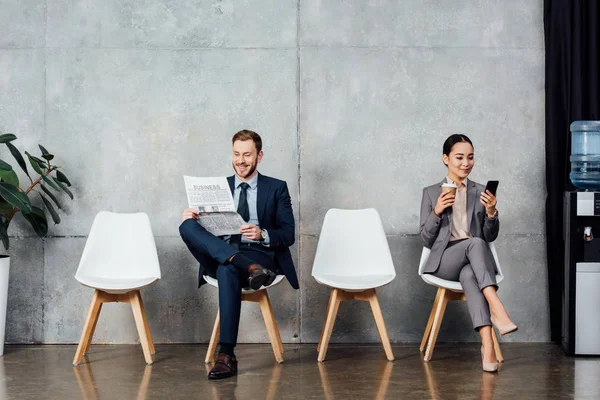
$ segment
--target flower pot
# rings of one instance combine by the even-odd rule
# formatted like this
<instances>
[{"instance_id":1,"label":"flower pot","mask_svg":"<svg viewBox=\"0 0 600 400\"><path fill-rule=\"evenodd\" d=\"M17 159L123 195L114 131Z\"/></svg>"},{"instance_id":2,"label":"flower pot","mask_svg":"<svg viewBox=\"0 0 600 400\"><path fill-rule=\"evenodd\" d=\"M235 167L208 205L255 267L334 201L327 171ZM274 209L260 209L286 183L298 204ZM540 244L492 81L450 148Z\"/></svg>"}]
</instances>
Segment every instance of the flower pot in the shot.
<instances>
[{"instance_id":1,"label":"flower pot","mask_svg":"<svg viewBox=\"0 0 600 400\"><path fill-rule=\"evenodd\" d=\"M0 356L4 354L4 344L5 334L6 318L8 295L9 277L10 257L6 255L0 255Z\"/></svg>"}]
</instances>

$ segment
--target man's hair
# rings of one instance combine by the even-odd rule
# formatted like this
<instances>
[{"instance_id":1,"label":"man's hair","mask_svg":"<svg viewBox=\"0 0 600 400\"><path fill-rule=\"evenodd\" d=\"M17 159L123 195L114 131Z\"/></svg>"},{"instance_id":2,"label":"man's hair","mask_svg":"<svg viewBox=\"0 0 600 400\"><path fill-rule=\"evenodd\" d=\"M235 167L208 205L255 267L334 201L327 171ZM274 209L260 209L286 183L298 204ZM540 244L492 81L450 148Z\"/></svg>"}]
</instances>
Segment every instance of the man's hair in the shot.
<instances>
[{"instance_id":1,"label":"man's hair","mask_svg":"<svg viewBox=\"0 0 600 400\"><path fill-rule=\"evenodd\" d=\"M239 140L240 141L252 140L254 143L258 154L262 149L262 140L259 134L253 131L249 130L241 130L234 135L232 139L232 144Z\"/></svg>"}]
</instances>

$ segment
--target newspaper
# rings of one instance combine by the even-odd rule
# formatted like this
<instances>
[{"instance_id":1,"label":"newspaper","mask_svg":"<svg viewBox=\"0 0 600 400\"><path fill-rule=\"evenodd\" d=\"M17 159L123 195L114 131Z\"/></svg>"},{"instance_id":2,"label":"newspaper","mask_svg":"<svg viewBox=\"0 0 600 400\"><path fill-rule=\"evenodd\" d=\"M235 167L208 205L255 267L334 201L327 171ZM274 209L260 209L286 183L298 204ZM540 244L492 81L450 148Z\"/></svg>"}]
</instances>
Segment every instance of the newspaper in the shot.
<instances>
[{"instance_id":1,"label":"newspaper","mask_svg":"<svg viewBox=\"0 0 600 400\"><path fill-rule=\"evenodd\" d=\"M185 184L189 207L197 209L200 213L198 221L207 231L217 236L239 234L241 226L247 224L243 219L236 211L232 194L228 183L226 177L198 177L184 176L184 182Z\"/></svg>"}]
</instances>

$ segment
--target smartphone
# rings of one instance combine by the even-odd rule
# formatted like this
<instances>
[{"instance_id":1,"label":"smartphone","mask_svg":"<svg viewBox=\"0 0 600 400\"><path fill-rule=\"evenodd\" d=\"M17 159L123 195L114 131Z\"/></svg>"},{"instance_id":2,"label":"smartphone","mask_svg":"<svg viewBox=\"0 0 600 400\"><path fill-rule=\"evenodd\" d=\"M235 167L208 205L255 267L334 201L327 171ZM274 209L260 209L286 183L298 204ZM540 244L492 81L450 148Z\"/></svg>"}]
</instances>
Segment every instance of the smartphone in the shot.
<instances>
[{"instance_id":1,"label":"smartphone","mask_svg":"<svg viewBox=\"0 0 600 400\"><path fill-rule=\"evenodd\" d=\"M499 184L499 181L497 180L491 180L487 182L486 187L484 192L488 190L495 196L496 196L497 189Z\"/></svg>"}]
</instances>

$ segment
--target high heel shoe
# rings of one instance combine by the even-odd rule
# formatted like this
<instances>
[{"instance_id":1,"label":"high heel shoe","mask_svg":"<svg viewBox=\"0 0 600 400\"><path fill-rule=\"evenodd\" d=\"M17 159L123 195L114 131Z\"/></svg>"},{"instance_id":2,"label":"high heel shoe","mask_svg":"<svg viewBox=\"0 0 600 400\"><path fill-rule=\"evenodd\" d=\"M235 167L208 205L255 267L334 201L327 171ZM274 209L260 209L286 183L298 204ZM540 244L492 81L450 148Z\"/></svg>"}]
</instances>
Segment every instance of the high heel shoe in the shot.
<instances>
[{"instance_id":1,"label":"high heel shoe","mask_svg":"<svg viewBox=\"0 0 600 400\"><path fill-rule=\"evenodd\" d=\"M487 362L484 361L484 359L483 346L481 347L482 367L483 371L488 372L497 372L498 370L498 362L491 363Z\"/></svg>"},{"instance_id":2,"label":"high heel shoe","mask_svg":"<svg viewBox=\"0 0 600 400\"><path fill-rule=\"evenodd\" d=\"M502 336L514 332L518 330L518 328L515 324L511 322L508 324L502 327L498 326L493 316L490 317L490 318L493 325L498 331L501 337Z\"/></svg>"}]
</instances>

